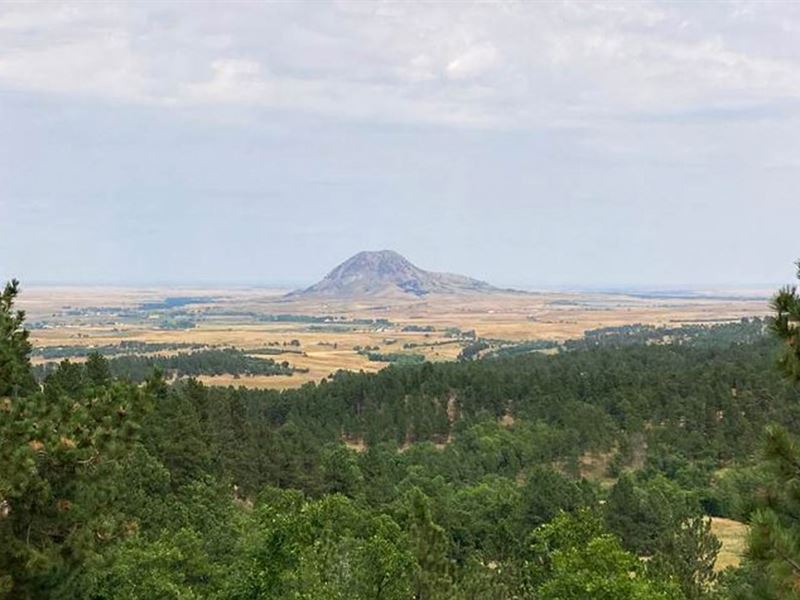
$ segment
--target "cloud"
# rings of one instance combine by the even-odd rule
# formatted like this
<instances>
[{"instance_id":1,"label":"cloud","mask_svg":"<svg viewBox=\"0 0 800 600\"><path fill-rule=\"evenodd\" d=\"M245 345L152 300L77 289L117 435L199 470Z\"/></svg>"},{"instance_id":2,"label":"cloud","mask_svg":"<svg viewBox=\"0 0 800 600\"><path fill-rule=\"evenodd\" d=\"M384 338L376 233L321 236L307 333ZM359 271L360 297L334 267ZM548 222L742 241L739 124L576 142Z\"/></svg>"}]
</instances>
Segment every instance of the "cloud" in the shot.
<instances>
[{"instance_id":1,"label":"cloud","mask_svg":"<svg viewBox=\"0 0 800 600\"><path fill-rule=\"evenodd\" d=\"M0 7L0 89L86 97L103 101L159 106L172 110L233 106L309 112L342 119L494 128L593 127L602 120L629 120L632 115L657 118L680 112L708 113L800 99L800 9L790 4L586 3L419 4L401 3L362 3L298 4L153 2L143 3L6 4Z\"/></svg>"},{"instance_id":2,"label":"cloud","mask_svg":"<svg viewBox=\"0 0 800 600\"><path fill-rule=\"evenodd\" d=\"M478 76L488 71L497 62L498 56L497 50L492 44L486 43L470 48L464 53L453 60L447 65L446 70L448 76L453 79L466 79Z\"/></svg>"}]
</instances>

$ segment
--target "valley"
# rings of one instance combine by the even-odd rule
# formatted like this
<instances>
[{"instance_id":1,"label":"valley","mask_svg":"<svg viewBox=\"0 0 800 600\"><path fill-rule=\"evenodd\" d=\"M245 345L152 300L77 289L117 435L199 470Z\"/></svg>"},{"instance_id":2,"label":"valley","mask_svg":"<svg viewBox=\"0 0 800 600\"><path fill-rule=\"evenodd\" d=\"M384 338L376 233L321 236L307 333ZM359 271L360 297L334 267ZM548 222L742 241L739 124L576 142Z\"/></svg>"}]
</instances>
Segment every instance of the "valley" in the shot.
<instances>
[{"instance_id":1,"label":"valley","mask_svg":"<svg viewBox=\"0 0 800 600\"><path fill-rule=\"evenodd\" d=\"M246 351L269 348L269 358L287 362L297 370L290 375L204 375L199 378L208 384L276 388L298 387L309 381L318 381L339 370L375 372L391 363L381 358L420 357L432 362L455 360L466 347L482 339L488 344L484 351L532 341L560 342L581 338L586 331L641 323L664 327L731 322L768 313L766 294L753 290L680 297L649 297L626 294L543 292L538 293L434 294L422 298L411 296L343 298L285 297L285 290L263 289L49 287L27 286L20 304L32 325L33 361L38 364L69 357L79 361L85 349L140 343L126 354L166 355L206 348L236 348ZM56 357L43 350L63 347Z\"/></svg>"},{"instance_id":2,"label":"valley","mask_svg":"<svg viewBox=\"0 0 800 600\"><path fill-rule=\"evenodd\" d=\"M0 600L800 600L800 251L790 228L797 216L800 62L800 4L787 2L361 2L9 1L0 10Z\"/></svg>"}]
</instances>

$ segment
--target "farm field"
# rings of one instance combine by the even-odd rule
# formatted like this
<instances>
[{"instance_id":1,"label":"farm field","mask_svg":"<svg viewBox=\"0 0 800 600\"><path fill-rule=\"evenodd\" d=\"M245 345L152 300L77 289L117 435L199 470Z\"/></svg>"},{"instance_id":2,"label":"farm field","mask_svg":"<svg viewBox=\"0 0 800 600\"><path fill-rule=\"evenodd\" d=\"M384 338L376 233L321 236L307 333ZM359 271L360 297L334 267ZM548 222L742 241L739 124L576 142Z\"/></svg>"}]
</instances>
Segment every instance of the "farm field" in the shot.
<instances>
[{"instance_id":1,"label":"farm field","mask_svg":"<svg viewBox=\"0 0 800 600\"><path fill-rule=\"evenodd\" d=\"M381 297L365 301L285 299L283 290L269 289L42 287L26 287L19 303L32 327L31 340L36 349L34 364L70 357L70 350L138 343L154 347L130 352L150 356L162 356L189 351L184 347L235 348L281 362L285 361L296 370L290 375L204 375L199 378L210 384L274 388L296 387L310 381L317 381L340 369L374 372L397 360L454 361L465 347L481 339L494 348L534 340L564 341L581 337L588 330L642 323L663 326L728 322L769 313L765 292L754 290L675 296L551 292L427 296L423 298ZM63 348L59 358L45 358L42 349Z\"/></svg>"}]
</instances>

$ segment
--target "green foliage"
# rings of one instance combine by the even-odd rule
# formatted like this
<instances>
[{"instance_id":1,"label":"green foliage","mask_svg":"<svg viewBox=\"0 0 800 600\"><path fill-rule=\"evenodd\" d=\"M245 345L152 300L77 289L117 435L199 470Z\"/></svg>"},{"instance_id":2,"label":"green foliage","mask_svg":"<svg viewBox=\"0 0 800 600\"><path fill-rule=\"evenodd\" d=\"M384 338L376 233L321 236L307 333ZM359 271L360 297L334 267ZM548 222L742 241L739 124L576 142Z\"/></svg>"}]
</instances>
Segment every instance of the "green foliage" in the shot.
<instances>
[{"instance_id":1,"label":"green foliage","mask_svg":"<svg viewBox=\"0 0 800 600\"><path fill-rule=\"evenodd\" d=\"M744 598L748 593L766 598L795 599L800 597L800 526L797 518L800 513L800 448L795 438L783 427L773 425L768 428L762 455L761 476L755 478L756 484L750 496L751 527L748 542L748 561L739 576L727 584L732 598ZM780 290L771 303L776 313L771 323L771 331L784 343L779 365L788 379L794 383L800 381L800 299L795 287L788 287ZM798 277L800 277L800 262L798 262Z\"/></svg>"},{"instance_id":2,"label":"green foliage","mask_svg":"<svg viewBox=\"0 0 800 600\"><path fill-rule=\"evenodd\" d=\"M604 531L601 521L590 512L584 510L574 515L560 514L552 522L542 526L533 534L532 545L535 561L543 567L542 581L537 585L535 597L539 600L582 600L588 598L603 600L629 600L677 599L681 597L677 587L670 582L661 582L649 578L643 563L634 555L623 549L616 537Z\"/></svg>"},{"instance_id":3,"label":"green foliage","mask_svg":"<svg viewBox=\"0 0 800 600\"><path fill-rule=\"evenodd\" d=\"M800 381L800 298L796 287L784 287L773 297L772 304L775 314L770 326L771 331L784 343L782 355L780 361L780 365L787 377L796 382ZM798 277L800 280L800 261L798 261Z\"/></svg>"},{"instance_id":4,"label":"green foliage","mask_svg":"<svg viewBox=\"0 0 800 600\"><path fill-rule=\"evenodd\" d=\"M637 485L632 476L624 473L611 490L605 509L605 516L609 529L620 537L625 547L641 555L650 555L657 549L662 537L692 516L699 510L678 486L661 477L650 480Z\"/></svg>"},{"instance_id":5,"label":"green foliage","mask_svg":"<svg viewBox=\"0 0 800 600\"><path fill-rule=\"evenodd\" d=\"M418 364L425 361L425 356L421 354L409 353L392 353L366 352L362 351L361 353L365 355L369 361L394 363L403 365L406 364Z\"/></svg>"},{"instance_id":6,"label":"green foliage","mask_svg":"<svg viewBox=\"0 0 800 600\"><path fill-rule=\"evenodd\" d=\"M408 499L406 523L411 549L416 560L417 567L413 583L414 597L423 600L430 600L446 597L447 591L451 586L451 574L452 566L448 556L449 546L445 530L433 521L429 501L422 491L416 488L411 490Z\"/></svg>"},{"instance_id":7,"label":"green foliage","mask_svg":"<svg viewBox=\"0 0 800 600\"><path fill-rule=\"evenodd\" d=\"M121 460L129 453L136 436L137 406L142 403L139 391L117 384L88 400L79 402L63 394L55 397L39 393L11 401L0 424L0 491L9 513L0 523L5 543L0 551L0 564L12 572L28 575L17 582L17 587L35 589L40 577L70 569L74 563L82 561L99 547L126 533L129 525L118 509L125 492L125 488L114 485Z\"/></svg>"},{"instance_id":8,"label":"green foliage","mask_svg":"<svg viewBox=\"0 0 800 600\"><path fill-rule=\"evenodd\" d=\"M771 428L768 432L763 456L771 478L760 500L760 507L753 513L748 544L748 555L755 567L763 576L763 585L777 597L789 599L800 597L796 582L800 576L800 529L796 517L800 508L800 450L795 442L783 428Z\"/></svg>"},{"instance_id":9,"label":"green foliage","mask_svg":"<svg viewBox=\"0 0 800 600\"><path fill-rule=\"evenodd\" d=\"M329 446L323 453L322 459L322 475L325 481L324 489L326 493L338 493L354 498L361 497L363 493L364 480L358 464L356 453L341 445Z\"/></svg>"},{"instance_id":10,"label":"green foliage","mask_svg":"<svg viewBox=\"0 0 800 600\"><path fill-rule=\"evenodd\" d=\"M156 379L150 381L149 388L156 401L154 410L149 414L145 423L145 442L150 452L161 460L171 473L173 484L177 486L200 477L210 470L212 459L209 435L204 429L200 411L204 398L192 398L193 393L202 396L205 390L190 382L184 393L177 393L163 385L163 381Z\"/></svg>"},{"instance_id":11,"label":"green foliage","mask_svg":"<svg viewBox=\"0 0 800 600\"><path fill-rule=\"evenodd\" d=\"M206 347L200 344L188 343L157 343L125 340L115 344L97 345L90 346L78 345L50 346L33 348L32 355L47 359L57 359L87 357L95 353L99 354L104 357L109 357L124 354L152 353L166 351L184 350L188 349L197 350Z\"/></svg>"},{"instance_id":12,"label":"green foliage","mask_svg":"<svg viewBox=\"0 0 800 600\"><path fill-rule=\"evenodd\" d=\"M611 341L622 333L601 336L602 343L551 356L522 354L506 358L389 367L376 374L341 373L321 383L283 392L207 387L191 379L170 383L150 364L133 378L142 385L118 380L125 355L108 360L92 352L84 364L65 361L54 367L39 390L32 382L27 338L13 304L16 287L6 288L0 355L0 535L0 590L11 598L340 598L344 599L589 598L701 599L725 592L732 598L785 597L795 571L784 557L797 551L794 521L798 456L791 442L774 435L767 456L774 469L766 476L747 462L765 424L773 420L790 426L800 418L799 391L768 373L775 345L757 335L752 322L695 332L681 343L631 344ZM701 506L732 516L755 515L750 563L718 583L712 569L718 548ZM617 482L609 488L585 480L592 460L613 456ZM181 374L212 369L211 355L202 351L173 357ZM224 353L213 359L239 361L239 354ZM755 489L765 490L758 498L740 502Z\"/></svg>"},{"instance_id":13,"label":"green foliage","mask_svg":"<svg viewBox=\"0 0 800 600\"><path fill-rule=\"evenodd\" d=\"M29 344L20 331L22 314L11 317L16 284L8 285L0 307L3 330L0 339L0 356L6 357L0 388L12 395L0 400L0 537L0 567L5 587L11 595L23 597L40 594L55 582L68 578L74 569L115 540L130 534L135 526L120 509L125 492L118 479L121 464L129 455L135 445L141 419L149 405L142 391L126 384L104 380L102 363L94 359L89 373L81 366L65 363L55 372L43 391L31 391L20 397L30 381Z\"/></svg>"},{"instance_id":14,"label":"green foliage","mask_svg":"<svg viewBox=\"0 0 800 600\"><path fill-rule=\"evenodd\" d=\"M706 598L712 593L717 578L714 567L721 545L711 532L710 520L700 514L700 507L694 498L672 482L660 476L637 483L629 474L623 474L612 489L605 507L605 519L610 531L618 535L625 548L640 556L649 556L648 571L656 579L675 582L687 600Z\"/></svg>"},{"instance_id":15,"label":"green foliage","mask_svg":"<svg viewBox=\"0 0 800 600\"><path fill-rule=\"evenodd\" d=\"M532 528L548 522L561 511L574 511L581 507L592 505L595 499L591 489L583 487L573 480L548 467L539 466L532 469L528 474L522 490L522 498L521 502L522 516L526 525Z\"/></svg>"},{"instance_id":16,"label":"green foliage","mask_svg":"<svg viewBox=\"0 0 800 600\"><path fill-rule=\"evenodd\" d=\"M721 544L711 531L711 520L698 515L676 525L673 530L659 540L658 550L648 565L648 572L660 579L673 580L679 584L686 600L694 600L708 597L714 590L717 577L714 567Z\"/></svg>"},{"instance_id":17,"label":"green foliage","mask_svg":"<svg viewBox=\"0 0 800 600\"><path fill-rule=\"evenodd\" d=\"M241 556L235 563L233 576L228 579L226 596L241 598L314 598L369 599L374 598L401 599L410 597L415 562L408 548L408 540L398 525L387 516L372 517L343 497L332 495L311 503L294 494L273 490L261 498L248 527Z\"/></svg>"},{"instance_id":18,"label":"green foliage","mask_svg":"<svg viewBox=\"0 0 800 600\"><path fill-rule=\"evenodd\" d=\"M522 504L519 486L512 480L495 476L487 476L476 484L458 489L446 500L441 498L438 502L449 502L441 518L448 520L441 522L447 529L457 549L454 553L457 559L465 560L476 553L483 556L497 560L507 560L518 554L520 542L519 534L526 529L520 510Z\"/></svg>"},{"instance_id":19,"label":"green foliage","mask_svg":"<svg viewBox=\"0 0 800 600\"><path fill-rule=\"evenodd\" d=\"M480 352L489 348L490 344L483 340L479 340L470 343L463 347L458 356L458 360L471 360L477 357L480 353Z\"/></svg>"},{"instance_id":20,"label":"green foliage","mask_svg":"<svg viewBox=\"0 0 800 600\"><path fill-rule=\"evenodd\" d=\"M209 583L213 580L214 568L203 548L202 539L195 531L182 529L174 533L170 532L151 542L142 536L136 536L116 546L96 564L92 564L92 575L82 579L79 593L88 598L119 598L147 600L154 598L189 600L209 597L213 591Z\"/></svg>"},{"instance_id":21,"label":"green foliage","mask_svg":"<svg viewBox=\"0 0 800 600\"><path fill-rule=\"evenodd\" d=\"M265 359L251 356L243 351L230 348L224 349L205 349L188 353L184 352L169 356L147 356L127 355L115 356L107 360L107 369L116 377L125 378L137 383L144 382L157 370L170 377L191 377L201 375L291 375L295 370L286 363L279 363L272 359ZM35 369L40 380L52 372L52 366L47 363Z\"/></svg>"},{"instance_id":22,"label":"green foliage","mask_svg":"<svg viewBox=\"0 0 800 600\"><path fill-rule=\"evenodd\" d=\"M9 397L17 397L35 389L35 382L32 376L29 357L31 350L31 346L28 340L30 334L23 327L25 313L14 309L14 302L19 292L19 281L13 280L5 285L5 289L0 296L0 398Z\"/></svg>"},{"instance_id":23,"label":"green foliage","mask_svg":"<svg viewBox=\"0 0 800 600\"><path fill-rule=\"evenodd\" d=\"M742 318L739 322L728 323L685 325L671 327L636 324L601 328L587 331L582 339L566 341L564 345L565 349L636 346L646 344L664 344L674 346L690 346L698 348L710 348L736 344L747 344L757 342L765 336L765 321L758 317Z\"/></svg>"},{"instance_id":24,"label":"green foliage","mask_svg":"<svg viewBox=\"0 0 800 600\"><path fill-rule=\"evenodd\" d=\"M590 540L587 545L559 550L553 554L553 577L538 589L537 597L541 600L582 600L588 598L595 600L653 600L679 597L678 591L666 586L661 586L647 579L644 575L637 557L623 550L619 543L613 536L605 535Z\"/></svg>"}]
</instances>

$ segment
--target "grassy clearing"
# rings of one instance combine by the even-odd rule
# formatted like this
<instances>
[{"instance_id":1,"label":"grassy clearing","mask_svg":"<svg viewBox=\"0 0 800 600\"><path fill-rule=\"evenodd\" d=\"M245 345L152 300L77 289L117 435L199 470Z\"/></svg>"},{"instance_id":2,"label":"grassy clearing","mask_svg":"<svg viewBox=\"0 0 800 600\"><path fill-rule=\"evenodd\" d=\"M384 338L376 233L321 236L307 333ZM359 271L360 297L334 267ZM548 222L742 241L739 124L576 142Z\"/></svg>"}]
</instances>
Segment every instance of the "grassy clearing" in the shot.
<instances>
[{"instance_id":1,"label":"grassy clearing","mask_svg":"<svg viewBox=\"0 0 800 600\"><path fill-rule=\"evenodd\" d=\"M721 571L730 566L735 567L739 565L743 558L746 547L746 538L748 531L748 525L734 520L717 517L711 517L711 526L713 534L719 539L722 544L715 567L717 571Z\"/></svg>"}]
</instances>

